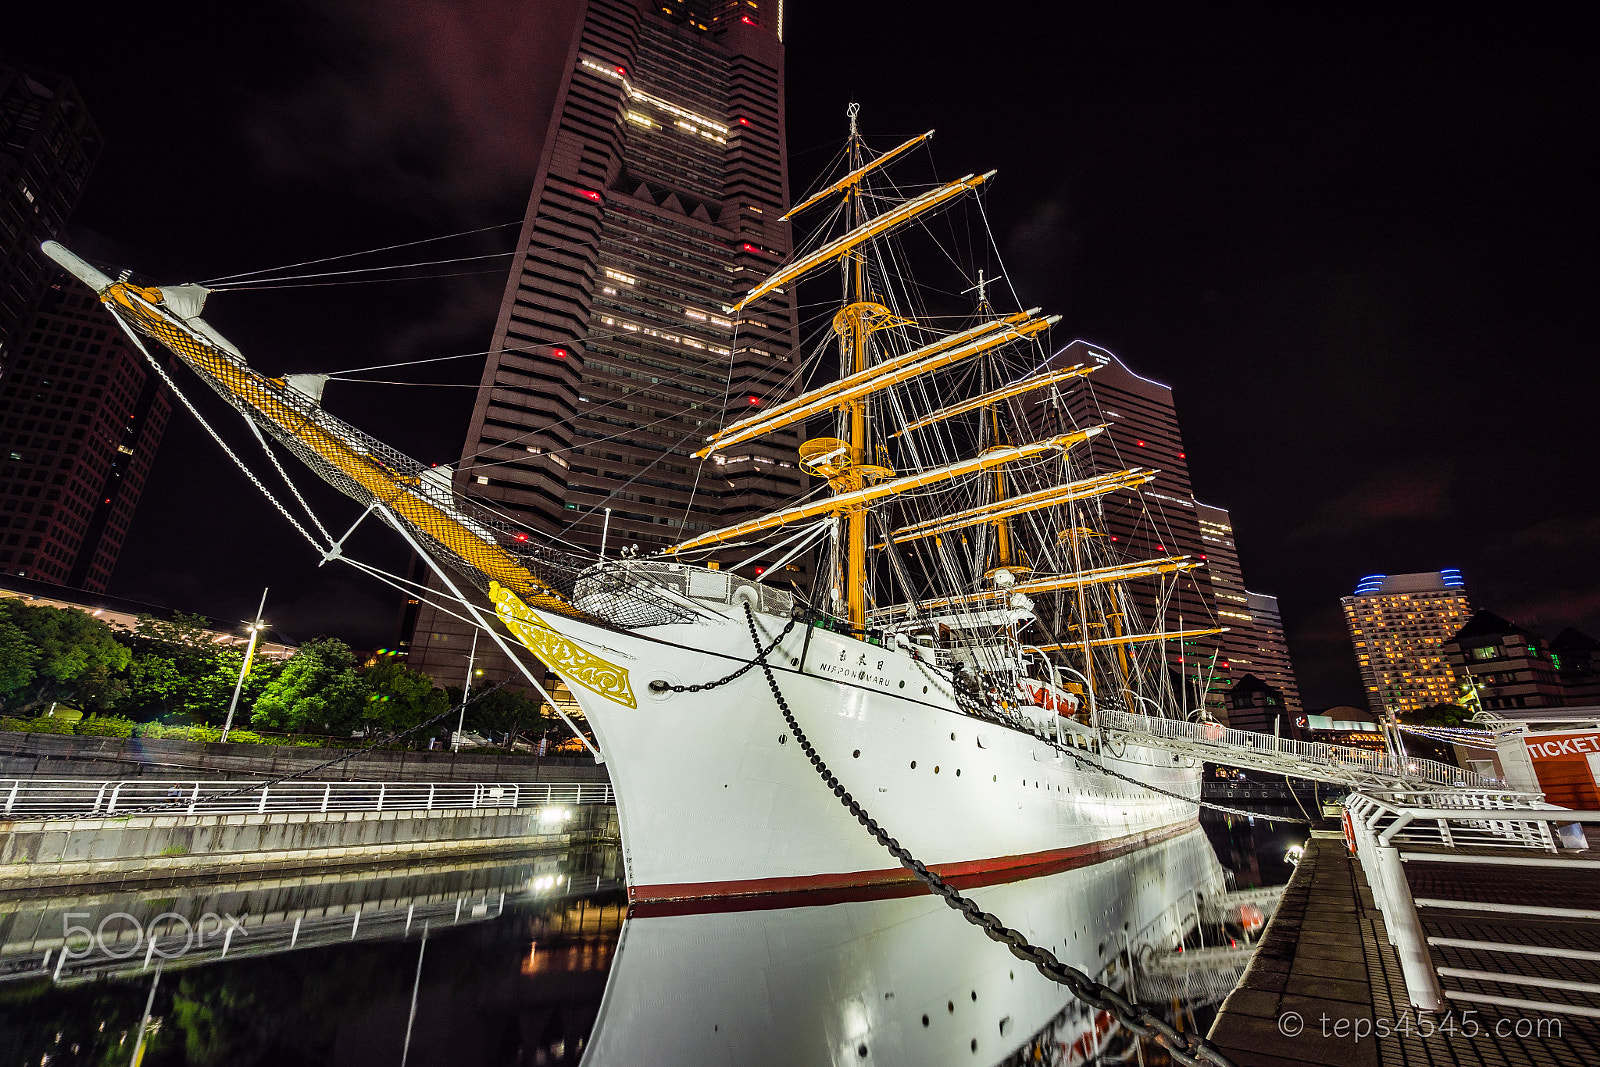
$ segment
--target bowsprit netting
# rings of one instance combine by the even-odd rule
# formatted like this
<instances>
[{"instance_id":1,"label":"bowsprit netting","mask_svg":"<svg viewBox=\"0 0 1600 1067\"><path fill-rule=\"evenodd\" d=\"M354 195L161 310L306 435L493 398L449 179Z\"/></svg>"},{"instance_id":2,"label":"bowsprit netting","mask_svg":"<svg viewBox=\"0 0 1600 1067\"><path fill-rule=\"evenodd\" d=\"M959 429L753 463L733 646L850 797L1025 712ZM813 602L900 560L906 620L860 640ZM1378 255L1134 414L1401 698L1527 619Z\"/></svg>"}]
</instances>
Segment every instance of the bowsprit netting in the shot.
<instances>
[{"instance_id":1,"label":"bowsprit netting","mask_svg":"<svg viewBox=\"0 0 1600 1067\"><path fill-rule=\"evenodd\" d=\"M266 378L249 367L238 353L195 314L186 317L179 312L183 293L138 288L121 283L107 291L121 316L171 350L231 406L341 493L401 525L431 557L464 575L481 592L497 581L536 609L626 629L689 619L686 610L647 589L631 588L626 595L606 595L605 587L587 589L582 610L571 602L579 577L594 561L574 553L533 542L529 533L487 508L456 495L449 468L428 467L323 410L315 398L284 380Z\"/></svg>"}]
</instances>

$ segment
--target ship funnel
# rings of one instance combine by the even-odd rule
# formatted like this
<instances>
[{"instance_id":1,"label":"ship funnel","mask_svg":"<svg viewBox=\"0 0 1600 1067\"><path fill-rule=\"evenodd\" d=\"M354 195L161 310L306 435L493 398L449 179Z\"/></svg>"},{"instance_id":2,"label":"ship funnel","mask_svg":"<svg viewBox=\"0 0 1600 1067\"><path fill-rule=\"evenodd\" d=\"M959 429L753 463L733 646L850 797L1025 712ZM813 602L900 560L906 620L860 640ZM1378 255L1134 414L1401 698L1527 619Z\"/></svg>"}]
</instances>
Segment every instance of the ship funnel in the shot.
<instances>
[{"instance_id":1,"label":"ship funnel","mask_svg":"<svg viewBox=\"0 0 1600 1067\"><path fill-rule=\"evenodd\" d=\"M54 240L47 240L41 244L41 250L50 258L97 293L102 292L110 286L113 280Z\"/></svg>"}]
</instances>

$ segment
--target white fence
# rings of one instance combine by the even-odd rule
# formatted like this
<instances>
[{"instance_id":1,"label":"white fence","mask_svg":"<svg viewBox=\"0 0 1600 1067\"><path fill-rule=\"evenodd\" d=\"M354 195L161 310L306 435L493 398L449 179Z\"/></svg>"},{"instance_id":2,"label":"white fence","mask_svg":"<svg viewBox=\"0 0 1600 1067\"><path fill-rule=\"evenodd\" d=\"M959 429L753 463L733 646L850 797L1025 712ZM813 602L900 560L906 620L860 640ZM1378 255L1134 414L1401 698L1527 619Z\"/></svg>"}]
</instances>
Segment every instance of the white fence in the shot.
<instances>
[{"instance_id":1,"label":"white fence","mask_svg":"<svg viewBox=\"0 0 1600 1067\"><path fill-rule=\"evenodd\" d=\"M1385 753L1356 747L1295 740L1261 733L1227 728L1215 723L1193 722L1100 708L1098 715L1101 727L1116 731L1214 763L1266 770L1298 777L1381 787L1423 783L1477 789L1492 788L1496 783L1480 775L1438 762L1419 758L1400 759Z\"/></svg>"},{"instance_id":2,"label":"white fence","mask_svg":"<svg viewBox=\"0 0 1600 1067\"><path fill-rule=\"evenodd\" d=\"M1491 848L1545 852L1587 848L1581 825L1600 824L1600 812L1575 811L1544 803L1541 794L1459 789L1435 791L1401 790L1350 795L1344 801L1357 854L1401 966L1411 1004L1422 1011L1445 1011L1446 998L1509 1007L1541 1006L1551 1011L1600 1017L1600 1010L1551 1003L1508 1000L1491 995L1440 989L1439 975L1462 974L1448 969L1435 970L1428 945L1441 939L1425 937L1417 905L1579 920L1600 918L1571 909L1544 908L1532 903L1511 905L1414 898L1403 868L1403 862L1461 862L1490 867L1501 865L1557 867L1578 864L1592 871L1600 868L1594 861L1561 858L1537 859L1484 851ZM1479 978L1529 984L1527 978L1482 974ZM1402 852L1402 846L1431 848L1428 852ZM1492 951L1505 947L1484 942L1476 947ZM1600 994L1600 985L1582 991ZM1478 850L1463 855L1461 848Z\"/></svg>"},{"instance_id":3,"label":"white fence","mask_svg":"<svg viewBox=\"0 0 1600 1067\"><path fill-rule=\"evenodd\" d=\"M210 815L283 812L434 811L485 808L536 808L554 805L614 804L610 783L548 782L517 783L397 782L327 781L294 780L268 785L249 782L56 779L0 779L0 818L11 820L72 815L113 817L134 814Z\"/></svg>"}]
</instances>

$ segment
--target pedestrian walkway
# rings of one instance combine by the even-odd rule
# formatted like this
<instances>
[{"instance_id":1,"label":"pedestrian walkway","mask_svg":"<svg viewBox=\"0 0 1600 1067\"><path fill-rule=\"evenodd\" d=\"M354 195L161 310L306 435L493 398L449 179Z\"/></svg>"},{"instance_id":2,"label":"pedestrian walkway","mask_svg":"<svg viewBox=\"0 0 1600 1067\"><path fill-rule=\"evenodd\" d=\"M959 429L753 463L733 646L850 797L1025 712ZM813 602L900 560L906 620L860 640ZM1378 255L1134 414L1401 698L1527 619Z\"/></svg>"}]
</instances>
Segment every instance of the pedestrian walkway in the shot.
<instances>
[{"instance_id":1,"label":"pedestrian walkway","mask_svg":"<svg viewBox=\"0 0 1600 1067\"><path fill-rule=\"evenodd\" d=\"M1498 784L1475 773L1434 761L1385 753L1359 747L1302 741L1250 731L1227 728L1215 722L1195 722L1102 709L1097 712L1099 728L1121 740L1159 748L1201 761L1289 777L1333 783L1355 789L1413 789L1427 786L1476 789L1493 788Z\"/></svg>"},{"instance_id":2,"label":"pedestrian walkway","mask_svg":"<svg viewBox=\"0 0 1600 1067\"><path fill-rule=\"evenodd\" d=\"M1596 962L1583 957L1591 935L1570 930L1573 920L1478 911L1451 903L1542 905L1546 870L1535 866L1500 867L1490 890L1478 876L1455 881L1470 864L1407 860L1432 964L1440 973L1445 993L1445 1010L1420 1013L1412 1007L1400 961L1361 868L1338 833L1315 831L1239 987L1227 998L1209 1036L1241 1067L1556 1067L1600 1063L1600 1019L1579 1012L1600 1006L1600 995L1551 987L1548 982L1592 983ZM1548 980L1535 993L1506 981L1514 969ZM1589 899L1594 883L1569 893L1555 891L1565 906ZM1495 997L1494 1004L1459 999L1460 992ZM1487 978L1464 977L1456 972L1478 972Z\"/></svg>"}]
</instances>

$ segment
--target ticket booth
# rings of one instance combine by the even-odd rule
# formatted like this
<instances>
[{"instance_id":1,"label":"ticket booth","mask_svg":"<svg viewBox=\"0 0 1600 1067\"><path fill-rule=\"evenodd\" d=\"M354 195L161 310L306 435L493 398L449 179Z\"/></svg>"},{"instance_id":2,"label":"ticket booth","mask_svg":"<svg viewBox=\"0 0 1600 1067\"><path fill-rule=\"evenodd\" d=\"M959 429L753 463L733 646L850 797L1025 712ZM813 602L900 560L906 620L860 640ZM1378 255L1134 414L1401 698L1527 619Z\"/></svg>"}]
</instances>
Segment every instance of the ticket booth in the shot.
<instances>
[{"instance_id":1,"label":"ticket booth","mask_svg":"<svg viewBox=\"0 0 1600 1067\"><path fill-rule=\"evenodd\" d=\"M1507 784L1516 789L1544 792L1547 802L1579 810L1600 810L1600 727L1592 721L1552 719L1523 722L1519 729L1502 731L1497 738L1497 754Z\"/></svg>"}]
</instances>

